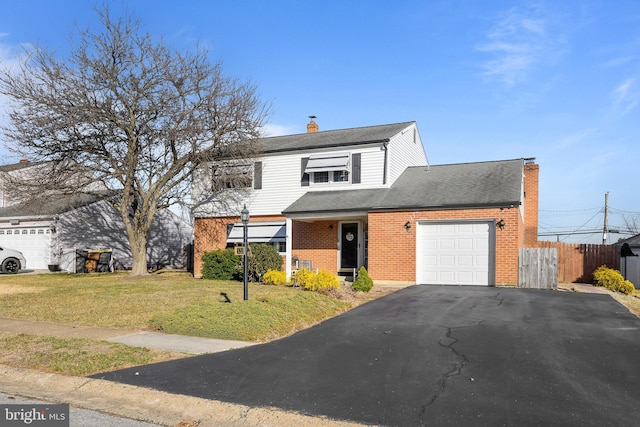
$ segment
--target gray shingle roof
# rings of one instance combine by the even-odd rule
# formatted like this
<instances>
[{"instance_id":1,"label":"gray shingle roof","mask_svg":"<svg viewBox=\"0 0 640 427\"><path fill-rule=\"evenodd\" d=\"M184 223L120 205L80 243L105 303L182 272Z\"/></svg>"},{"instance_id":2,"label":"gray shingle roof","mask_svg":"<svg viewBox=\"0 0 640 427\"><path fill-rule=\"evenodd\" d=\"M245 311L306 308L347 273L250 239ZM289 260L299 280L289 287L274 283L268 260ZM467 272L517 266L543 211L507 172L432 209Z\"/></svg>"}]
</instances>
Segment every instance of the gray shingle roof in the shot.
<instances>
[{"instance_id":1,"label":"gray shingle roof","mask_svg":"<svg viewBox=\"0 0 640 427\"><path fill-rule=\"evenodd\" d=\"M325 131L318 132L262 138L259 142L262 144L261 148L264 153L273 153L287 151L305 150L313 148L325 148L366 144L386 141L415 122L405 122L401 123L373 126Z\"/></svg>"},{"instance_id":2,"label":"gray shingle roof","mask_svg":"<svg viewBox=\"0 0 640 427\"><path fill-rule=\"evenodd\" d=\"M22 161L18 163L10 164L0 165L0 170L1 172L5 172L7 173L26 168L38 165L42 163L43 162L36 162Z\"/></svg>"},{"instance_id":3,"label":"gray shingle roof","mask_svg":"<svg viewBox=\"0 0 640 427\"><path fill-rule=\"evenodd\" d=\"M615 243L616 246L620 246L625 243L627 243L632 247L636 247L640 246L640 234L633 236Z\"/></svg>"},{"instance_id":4,"label":"gray shingle roof","mask_svg":"<svg viewBox=\"0 0 640 427\"><path fill-rule=\"evenodd\" d=\"M76 194L76 195L41 198L3 208L0 208L0 218L22 217L35 216L51 216L64 213L96 202L103 198L96 195L84 194Z\"/></svg>"},{"instance_id":5,"label":"gray shingle roof","mask_svg":"<svg viewBox=\"0 0 640 427\"><path fill-rule=\"evenodd\" d=\"M504 206L519 205L521 197L524 159L470 163L413 167L407 168L389 189L374 189L308 192L284 210L285 214L302 214L338 211L366 211L408 209L438 209Z\"/></svg>"}]
</instances>

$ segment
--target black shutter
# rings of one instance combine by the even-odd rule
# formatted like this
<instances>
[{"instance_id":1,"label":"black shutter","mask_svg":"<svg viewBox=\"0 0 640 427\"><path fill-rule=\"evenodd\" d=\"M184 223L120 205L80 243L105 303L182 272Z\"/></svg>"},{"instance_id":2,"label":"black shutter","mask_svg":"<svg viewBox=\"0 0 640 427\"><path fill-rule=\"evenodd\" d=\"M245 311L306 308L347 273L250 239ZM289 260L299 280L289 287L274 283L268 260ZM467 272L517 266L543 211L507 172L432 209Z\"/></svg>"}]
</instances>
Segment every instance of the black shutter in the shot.
<instances>
[{"instance_id":1,"label":"black shutter","mask_svg":"<svg viewBox=\"0 0 640 427\"><path fill-rule=\"evenodd\" d=\"M262 162L254 162L254 189L262 189Z\"/></svg>"},{"instance_id":2,"label":"black shutter","mask_svg":"<svg viewBox=\"0 0 640 427\"><path fill-rule=\"evenodd\" d=\"M308 156L307 158L302 158L301 161L301 186L309 186L310 177L308 173L305 173L306 167L308 163L309 159Z\"/></svg>"},{"instance_id":3,"label":"black shutter","mask_svg":"<svg viewBox=\"0 0 640 427\"><path fill-rule=\"evenodd\" d=\"M361 183L361 154L359 153L354 153L351 158L352 162L352 178L351 180L353 184L357 184Z\"/></svg>"}]
</instances>

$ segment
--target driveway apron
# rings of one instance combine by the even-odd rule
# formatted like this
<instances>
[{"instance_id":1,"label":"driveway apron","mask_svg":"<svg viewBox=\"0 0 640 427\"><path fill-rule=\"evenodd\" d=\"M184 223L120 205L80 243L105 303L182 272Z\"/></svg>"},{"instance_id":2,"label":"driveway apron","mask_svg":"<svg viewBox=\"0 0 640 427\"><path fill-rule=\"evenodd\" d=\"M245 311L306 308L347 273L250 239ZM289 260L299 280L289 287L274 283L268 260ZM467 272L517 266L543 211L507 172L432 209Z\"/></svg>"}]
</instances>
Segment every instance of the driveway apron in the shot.
<instances>
[{"instance_id":1,"label":"driveway apron","mask_svg":"<svg viewBox=\"0 0 640 427\"><path fill-rule=\"evenodd\" d=\"M595 425L637 425L640 413L640 320L607 295L506 288L442 286L413 286L374 301L281 340L246 348L99 374L94 377L181 394L260 407L276 407L301 413L376 425L402 426L439 425Z\"/></svg>"}]
</instances>

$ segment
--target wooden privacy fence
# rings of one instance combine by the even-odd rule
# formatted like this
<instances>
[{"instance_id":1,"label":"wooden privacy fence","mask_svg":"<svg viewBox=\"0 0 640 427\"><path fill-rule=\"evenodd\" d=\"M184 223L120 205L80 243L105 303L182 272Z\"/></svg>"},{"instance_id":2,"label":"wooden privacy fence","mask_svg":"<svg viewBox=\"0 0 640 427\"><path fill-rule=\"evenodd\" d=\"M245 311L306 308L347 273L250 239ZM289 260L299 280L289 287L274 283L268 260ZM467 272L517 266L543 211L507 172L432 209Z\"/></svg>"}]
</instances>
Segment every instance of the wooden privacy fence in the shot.
<instances>
[{"instance_id":1,"label":"wooden privacy fence","mask_svg":"<svg viewBox=\"0 0 640 427\"><path fill-rule=\"evenodd\" d=\"M520 248L519 253L518 287L542 289L557 289L558 279L558 252L556 248Z\"/></svg>"},{"instance_id":2,"label":"wooden privacy fence","mask_svg":"<svg viewBox=\"0 0 640 427\"><path fill-rule=\"evenodd\" d=\"M523 248L526 249L536 249L540 248L553 249L557 250L556 266L557 272L557 283L592 283L592 273L600 266L605 265L614 269L619 269L619 255L618 248L614 246L591 244L574 244L558 242L537 241L536 248ZM523 267L523 275L533 275L534 273L525 271L528 267ZM550 258L546 258L542 257L542 262L555 262ZM545 268L539 266L535 268Z\"/></svg>"}]
</instances>

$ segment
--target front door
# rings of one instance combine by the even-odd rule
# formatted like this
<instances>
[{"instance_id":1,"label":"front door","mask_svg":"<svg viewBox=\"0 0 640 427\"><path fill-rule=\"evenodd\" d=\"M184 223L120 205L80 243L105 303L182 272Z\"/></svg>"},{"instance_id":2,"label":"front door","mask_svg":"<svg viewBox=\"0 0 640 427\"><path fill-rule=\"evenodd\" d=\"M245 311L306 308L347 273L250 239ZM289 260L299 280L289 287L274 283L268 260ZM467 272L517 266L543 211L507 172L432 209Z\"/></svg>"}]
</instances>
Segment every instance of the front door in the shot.
<instances>
[{"instance_id":1,"label":"front door","mask_svg":"<svg viewBox=\"0 0 640 427\"><path fill-rule=\"evenodd\" d=\"M340 269L351 269L358 268L358 260L359 238L358 234L359 224L357 223L341 223L341 236Z\"/></svg>"}]
</instances>

